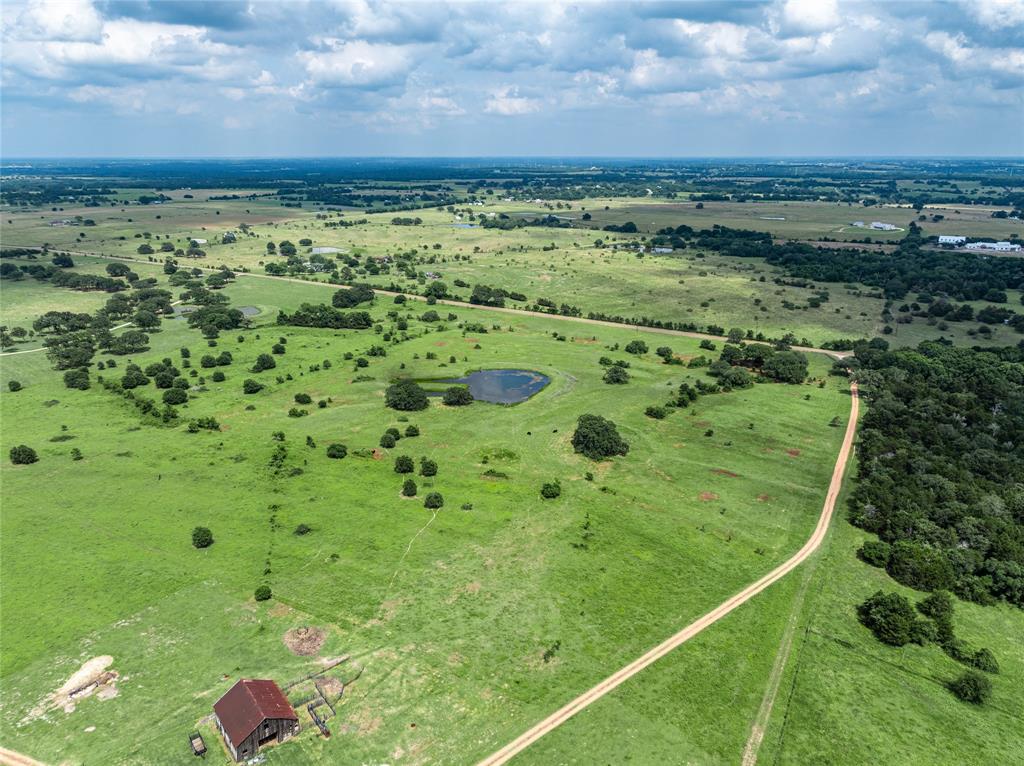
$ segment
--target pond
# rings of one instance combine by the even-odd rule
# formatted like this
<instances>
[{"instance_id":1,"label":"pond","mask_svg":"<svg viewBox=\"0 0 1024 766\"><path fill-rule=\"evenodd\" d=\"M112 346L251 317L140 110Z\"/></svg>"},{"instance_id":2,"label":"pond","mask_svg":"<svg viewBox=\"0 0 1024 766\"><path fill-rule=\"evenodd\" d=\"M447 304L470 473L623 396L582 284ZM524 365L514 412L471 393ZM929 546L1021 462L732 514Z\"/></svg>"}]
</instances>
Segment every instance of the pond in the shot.
<instances>
[{"instance_id":1,"label":"pond","mask_svg":"<svg viewBox=\"0 0 1024 766\"><path fill-rule=\"evenodd\" d=\"M513 369L478 370L462 378L441 380L440 383L466 384L475 400L501 404L513 404L525 401L547 386L550 381L550 377L534 371Z\"/></svg>"}]
</instances>

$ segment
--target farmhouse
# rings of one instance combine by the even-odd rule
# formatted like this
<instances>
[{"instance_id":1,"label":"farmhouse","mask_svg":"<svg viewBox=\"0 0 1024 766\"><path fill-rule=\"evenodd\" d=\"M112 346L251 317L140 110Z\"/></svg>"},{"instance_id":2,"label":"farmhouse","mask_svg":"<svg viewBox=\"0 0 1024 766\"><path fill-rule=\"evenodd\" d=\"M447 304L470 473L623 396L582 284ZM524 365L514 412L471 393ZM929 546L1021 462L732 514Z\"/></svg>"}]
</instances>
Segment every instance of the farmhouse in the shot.
<instances>
[{"instance_id":1,"label":"farmhouse","mask_svg":"<svg viewBox=\"0 0 1024 766\"><path fill-rule=\"evenodd\" d=\"M241 679L213 705L217 725L234 760L238 762L252 757L264 746L274 741L282 742L298 732L298 716L276 683L270 680L257 680Z\"/></svg>"},{"instance_id":2,"label":"farmhouse","mask_svg":"<svg viewBox=\"0 0 1024 766\"><path fill-rule=\"evenodd\" d=\"M317 255L332 254L341 252L340 248L329 246L318 246L311 249L311 253Z\"/></svg>"},{"instance_id":3,"label":"farmhouse","mask_svg":"<svg viewBox=\"0 0 1024 766\"><path fill-rule=\"evenodd\" d=\"M980 242L974 242L966 244L965 247L972 250L986 250L1002 252L1016 252L1022 249L1021 245L1007 241L989 242L985 240Z\"/></svg>"},{"instance_id":4,"label":"farmhouse","mask_svg":"<svg viewBox=\"0 0 1024 766\"><path fill-rule=\"evenodd\" d=\"M664 254L673 253L674 249L672 247L658 246L653 247L653 252L657 254Z\"/></svg>"},{"instance_id":5,"label":"farmhouse","mask_svg":"<svg viewBox=\"0 0 1024 766\"><path fill-rule=\"evenodd\" d=\"M963 236L941 235L938 238L938 244L943 245L950 245L957 246L965 243L967 238Z\"/></svg>"},{"instance_id":6,"label":"farmhouse","mask_svg":"<svg viewBox=\"0 0 1024 766\"><path fill-rule=\"evenodd\" d=\"M895 230L899 227L889 223L875 221L870 224L871 229L875 230L890 231Z\"/></svg>"}]
</instances>

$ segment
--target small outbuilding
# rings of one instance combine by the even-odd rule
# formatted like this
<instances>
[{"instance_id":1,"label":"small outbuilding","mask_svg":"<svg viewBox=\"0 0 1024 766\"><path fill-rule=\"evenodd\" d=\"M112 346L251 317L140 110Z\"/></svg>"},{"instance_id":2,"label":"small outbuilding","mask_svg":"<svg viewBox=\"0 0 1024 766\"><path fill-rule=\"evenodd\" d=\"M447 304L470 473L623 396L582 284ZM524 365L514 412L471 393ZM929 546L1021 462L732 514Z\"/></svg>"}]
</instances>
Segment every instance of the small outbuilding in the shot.
<instances>
[{"instance_id":1,"label":"small outbuilding","mask_svg":"<svg viewBox=\"0 0 1024 766\"><path fill-rule=\"evenodd\" d=\"M213 705L217 725L236 763L252 757L264 746L276 742L282 742L296 734L299 728L297 715L279 687L273 680L241 679Z\"/></svg>"}]
</instances>

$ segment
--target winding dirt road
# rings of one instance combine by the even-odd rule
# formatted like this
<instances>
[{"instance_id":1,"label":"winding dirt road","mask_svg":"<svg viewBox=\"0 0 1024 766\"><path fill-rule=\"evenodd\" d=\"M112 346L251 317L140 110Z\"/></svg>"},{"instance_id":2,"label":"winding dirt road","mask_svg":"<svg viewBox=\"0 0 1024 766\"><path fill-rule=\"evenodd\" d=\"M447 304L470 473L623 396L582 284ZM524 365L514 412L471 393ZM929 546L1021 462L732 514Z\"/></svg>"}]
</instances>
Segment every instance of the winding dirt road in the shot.
<instances>
[{"instance_id":1,"label":"winding dirt road","mask_svg":"<svg viewBox=\"0 0 1024 766\"><path fill-rule=\"evenodd\" d=\"M859 394L856 382L851 382L851 407L849 419L819 520L811 536L796 554L767 574L695 621L548 716L508 744L479 762L478 766L498 766L505 763L582 710L598 700L638 673L713 624L773 584L799 565L815 552L825 538L841 487L846 464L850 455L856 431L859 409Z\"/></svg>"}]
</instances>

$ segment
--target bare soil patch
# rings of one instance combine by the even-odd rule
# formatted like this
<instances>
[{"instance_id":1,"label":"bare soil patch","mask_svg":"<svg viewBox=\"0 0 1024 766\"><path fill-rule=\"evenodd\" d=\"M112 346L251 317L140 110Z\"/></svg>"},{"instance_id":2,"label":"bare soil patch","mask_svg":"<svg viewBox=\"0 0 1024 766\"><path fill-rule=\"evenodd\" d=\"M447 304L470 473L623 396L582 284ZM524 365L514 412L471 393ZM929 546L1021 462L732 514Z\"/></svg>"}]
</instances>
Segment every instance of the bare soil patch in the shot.
<instances>
[{"instance_id":1,"label":"bare soil patch","mask_svg":"<svg viewBox=\"0 0 1024 766\"><path fill-rule=\"evenodd\" d=\"M372 454L373 460L381 460L385 458L385 454L382 450L378 448L374 448Z\"/></svg>"},{"instance_id":2,"label":"bare soil patch","mask_svg":"<svg viewBox=\"0 0 1024 766\"><path fill-rule=\"evenodd\" d=\"M436 347L442 347L447 345L447 341L437 341L432 344Z\"/></svg>"},{"instance_id":3,"label":"bare soil patch","mask_svg":"<svg viewBox=\"0 0 1024 766\"><path fill-rule=\"evenodd\" d=\"M324 696L330 698L334 698L341 695L344 689L344 686L340 679L329 677L321 677L316 679L315 684Z\"/></svg>"},{"instance_id":4,"label":"bare soil patch","mask_svg":"<svg viewBox=\"0 0 1024 766\"><path fill-rule=\"evenodd\" d=\"M315 627L304 626L288 630L283 637L283 642L292 653L301 656L312 656L318 653L326 638L325 630Z\"/></svg>"},{"instance_id":5,"label":"bare soil patch","mask_svg":"<svg viewBox=\"0 0 1024 766\"><path fill-rule=\"evenodd\" d=\"M67 714L74 711L78 702L94 694L100 699L110 699L118 695L116 684L119 675L117 671L108 669L113 662L113 656L103 655L88 660L74 673L65 682L61 687L47 697L38 705L32 709L23 721L23 724L42 717L49 711L60 708Z\"/></svg>"},{"instance_id":6,"label":"bare soil patch","mask_svg":"<svg viewBox=\"0 0 1024 766\"><path fill-rule=\"evenodd\" d=\"M716 468L711 470L712 473L732 478L736 478L741 475L724 469Z\"/></svg>"},{"instance_id":7,"label":"bare soil patch","mask_svg":"<svg viewBox=\"0 0 1024 766\"><path fill-rule=\"evenodd\" d=\"M704 491L700 493L700 500L705 502L719 499L719 495L712 492Z\"/></svg>"},{"instance_id":8,"label":"bare soil patch","mask_svg":"<svg viewBox=\"0 0 1024 766\"><path fill-rule=\"evenodd\" d=\"M794 457L800 456L802 450L794 448L785 450L789 456Z\"/></svg>"},{"instance_id":9,"label":"bare soil patch","mask_svg":"<svg viewBox=\"0 0 1024 766\"><path fill-rule=\"evenodd\" d=\"M770 500L771 499L769 495L765 494L760 494L757 496L757 500L761 502L766 502Z\"/></svg>"},{"instance_id":10,"label":"bare soil patch","mask_svg":"<svg viewBox=\"0 0 1024 766\"><path fill-rule=\"evenodd\" d=\"M480 339L472 337L468 337L463 340L468 343L478 343Z\"/></svg>"}]
</instances>

